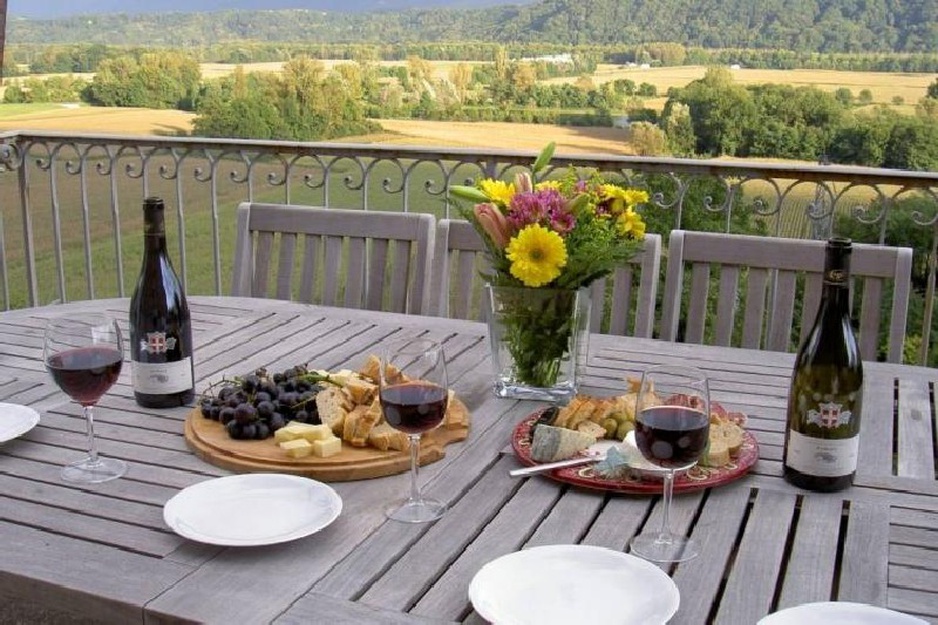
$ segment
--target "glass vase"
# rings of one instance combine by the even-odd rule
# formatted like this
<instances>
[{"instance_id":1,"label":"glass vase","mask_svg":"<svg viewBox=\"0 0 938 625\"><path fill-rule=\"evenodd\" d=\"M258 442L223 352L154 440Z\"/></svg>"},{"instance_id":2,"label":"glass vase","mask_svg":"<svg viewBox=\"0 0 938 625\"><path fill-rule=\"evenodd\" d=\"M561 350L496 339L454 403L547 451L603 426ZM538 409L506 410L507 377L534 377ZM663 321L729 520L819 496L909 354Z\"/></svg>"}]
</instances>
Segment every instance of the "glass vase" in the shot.
<instances>
[{"instance_id":1,"label":"glass vase","mask_svg":"<svg viewBox=\"0 0 938 625\"><path fill-rule=\"evenodd\" d=\"M550 401L565 405L576 393L579 367L585 364L589 341L590 295L588 289L571 290L487 285L488 312L487 317L494 375L494 392L498 397Z\"/></svg>"}]
</instances>

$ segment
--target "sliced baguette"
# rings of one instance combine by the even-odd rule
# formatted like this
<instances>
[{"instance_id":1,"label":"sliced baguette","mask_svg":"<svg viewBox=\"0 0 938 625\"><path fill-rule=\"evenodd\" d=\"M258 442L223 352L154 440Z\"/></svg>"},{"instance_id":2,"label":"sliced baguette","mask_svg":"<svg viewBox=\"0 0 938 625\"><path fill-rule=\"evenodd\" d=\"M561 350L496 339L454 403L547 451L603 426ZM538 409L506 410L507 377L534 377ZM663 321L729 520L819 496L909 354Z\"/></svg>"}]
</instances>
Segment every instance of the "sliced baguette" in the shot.
<instances>
[{"instance_id":1,"label":"sliced baguette","mask_svg":"<svg viewBox=\"0 0 938 625\"><path fill-rule=\"evenodd\" d=\"M346 382L344 387L349 396L354 403L360 405L370 405L377 395L378 386L373 382L356 377L351 377Z\"/></svg>"},{"instance_id":2,"label":"sliced baguette","mask_svg":"<svg viewBox=\"0 0 938 625\"><path fill-rule=\"evenodd\" d=\"M368 435L368 443L381 451L386 451L390 450L403 451L409 449L409 440L406 434L395 429L385 422L382 422L372 428Z\"/></svg>"},{"instance_id":3,"label":"sliced baguette","mask_svg":"<svg viewBox=\"0 0 938 625\"><path fill-rule=\"evenodd\" d=\"M730 462L731 458L729 448L725 438L721 435L711 433L709 438L707 447L701 457L699 463L703 466L714 468L720 467Z\"/></svg>"},{"instance_id":4,"label":"sliced baguette","mask_svg":"<svg viewBox=\"0 0 938 625\"><path fill-rule=\"evenodd\" d=\"M346 416L352 407L348 397L342 389L338 387L330 385L316 394L316 404L319 415L322 422L330 427L336 436L341 437L343 433Z\"/></svg>"}]
</instances>

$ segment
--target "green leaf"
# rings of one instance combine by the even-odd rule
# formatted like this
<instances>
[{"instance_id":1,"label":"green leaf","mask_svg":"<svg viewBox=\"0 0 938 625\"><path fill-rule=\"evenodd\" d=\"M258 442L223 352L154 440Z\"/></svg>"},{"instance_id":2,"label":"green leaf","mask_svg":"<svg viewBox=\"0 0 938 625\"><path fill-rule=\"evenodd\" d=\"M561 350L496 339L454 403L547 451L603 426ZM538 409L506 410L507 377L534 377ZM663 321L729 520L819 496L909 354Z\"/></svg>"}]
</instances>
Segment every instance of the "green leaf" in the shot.
<instances>
[{"instance_id":1,"label":"green leaf","mask_svg":"<svg viewBox=\"0 0 938 625\"><path fill-rule=\"evenodd\" d=\"M546 146L545 146L535 161L532 167L532 173L536 175L540 171L546 167L552 159L555 149L555 142L551 142Z\"/></svg>"},{"instance_id":2,"label":"green leaf","mask_svg":"<svg viewBox=\"0 0 938 625\"><path fill-rule=\"evenodd\" d=\"M472 186L458 185L449 186L449 194L457 198L467 200L475 203L486 202L490 201L487 195L477 188Z\"/></svg>"}]
</instances>

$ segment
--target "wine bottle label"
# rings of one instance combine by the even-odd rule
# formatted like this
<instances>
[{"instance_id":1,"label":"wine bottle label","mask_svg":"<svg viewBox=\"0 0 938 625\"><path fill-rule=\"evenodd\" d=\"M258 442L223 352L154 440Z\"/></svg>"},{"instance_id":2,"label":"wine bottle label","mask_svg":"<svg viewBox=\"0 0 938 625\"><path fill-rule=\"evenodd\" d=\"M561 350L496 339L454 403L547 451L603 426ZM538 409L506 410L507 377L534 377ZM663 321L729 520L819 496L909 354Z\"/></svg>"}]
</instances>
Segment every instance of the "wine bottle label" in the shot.
<instances>
[{"instance_id":1,"label":"wine bottle label","mask_svg":"<svg viewBox=\"0 0 938 625\"><path fill-rule=\"evenodd\" d=\"M822 477L837 477L851 474L856 471L859 446L859 435L841 439L823 439L807 436L794 430L790 430L785 465L804 474Z\"/></svg>"},{"instance_id":2,"label":"wine bottle label","mask_svg":"<svg viewBox=\"0 0 938 625\"><path fill-rule=\"evenodd\" d=\"M192 369L191 358L187 357L179 361L162 363L149 363L137 361L132 361L132 381L134 390L139 393L156 395L177 393L187 391L193 387Z\"/></svg>"}]
</instances>

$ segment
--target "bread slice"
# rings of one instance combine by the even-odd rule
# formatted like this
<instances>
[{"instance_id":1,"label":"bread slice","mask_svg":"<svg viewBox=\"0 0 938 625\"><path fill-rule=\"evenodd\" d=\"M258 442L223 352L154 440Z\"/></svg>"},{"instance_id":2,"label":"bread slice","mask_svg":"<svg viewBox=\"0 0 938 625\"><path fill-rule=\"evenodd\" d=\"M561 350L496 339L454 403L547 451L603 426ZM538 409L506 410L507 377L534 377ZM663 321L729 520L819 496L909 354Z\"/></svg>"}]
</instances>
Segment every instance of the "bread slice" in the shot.
<instances>
[{"instance_id":1,"label":"bread slice","mask_svg":"<svg viewBox=\"0 0 938 625\"><path fill-rule=\"evenodd\" d=\"M604 426L589 420L580 423L577 427L577 431L588 435L597 440L605 438L607 434L607 430Z\"/></svg>"},{"instance_id":2,"label":"bread slice","mask_svg":"<svg viewBox=\"0 0 938 625\"><path fill-rule=\"evenodd\" d=\"M406 434L395 429L385 422L382 422L371 429L368 435L368 443L372 446L382 451L394 450L399 451L404 451L409 449L409 439Z\"/></svg>"},{"instance_id":3,"label":"bread slice","mask_svg":"<svg viewBox=\"0 0 938 625\"><path fill-rule=\"evenodd\" d=\"M565 422L565 427L576 430L580 423L586 421L590 421L593 413L597 408L597 402L596 398L590 397L585 397L576 410Z\"/></svg>"},{"instance_id":4,"label":"bread slice","mask_svg":"<svg viewBox=\"0 0 938 625\"><path fill-rule=\"evenodd\" d=\"M728 445L725 438L720 434L711 431L707 446L699 461L700 465L713 468L720 467L730 462L731 459Z\"/></svg>"},{"instance_id":5,"label":"bread slice","mask_svg":"<svg viewBox=\"0 0 938 625\"><path fill-rule=\"evenodd\" d=\"M711 436L719 436L725 443L731 457L737 457L742 446L744 438L744 433L742 428L734 423L725 421L715 425L711 423Z\"/></svg>"},{"instance_id":6,"label":"bread slice","mask_svg":"<svg viewBox=\"0 0 938 625\"><path fill-rule=\"evenodd\" d=\"M380 370L381 362L379 357L371 353L367 358L365 362L359 370L359 375L375 384L380 383Z\"/></svg>"},{"instance_id":7,"label":"bread slice","mask_svg":"<svg viewBox=\"0 0 938 625\"><path fill-rule=\"evenodd\" d=\"M360 376L376 384L380 384L381 364L380 358L372 354L367 359L358 372ZM404 374L397 368L389 365L386 369L386 379L389 384L397 384L406 382L410 380L408 376Z\"/></svg>"},{"instance_id":8,"label":"bread slice","mask_svg":"<svg viewBox=\"0 0 938 625\"><path fill-rule=\"evenodd\" d=\"M368 437L371 431L379 422L382 418L382 414L380 405L376 399L372 405L358 405L347 415L344 429L343 438L352 445L358 447L365 447L368 443Z\"/></svg>"},{"instance_id":9,"label":"bread slice","mask_svg":"<svg viewBox=\"0 0 938 625\"><path fill-rule=\"evenodd\" d=\"M454 392L450 389L448 397L447 408L444 418L443 427L449 429L457 429L469 426L469 413L468 409L462 401L456 397Z\"/></svg>"},{"instance_id":10,"label":"bread slice","mask_svg":"<svg viewBox=\"0 0 938 625\"><path fill-rule=\"evenodd\" d=\"M565 459L588 447L596 441L594 437L581 432L565 428L546 425L539 425L534 431L531 446L531 457L537 462L548 462Z\"/></svg>"},{"instance_id":11,"label":"bread slice","mask_svg":"<svg viewBox=\"0 0 938 625\"><path fill-rule=\"evenodd\" d=\"M351 377L345 383L344 388L351 399L355 404L362 405L370 405L377 395L378 386L373 382L356 377Z\"/></svg>"},{"instance_id":12,"label":"bread slice","mask_svg":"<svg viewBox=\"0 0 938 625\"><path fill-rule=\"evenodd\" d=\"M317 393L315 401L321 422L330 427L335 435L341 437L343 433L345 420L349 410L353 407L343 389L330 385Z\"/></svg>"},{"instance_id":13,"label":"bread slice","mask_svg":"<svg viewBox=\"0 0 938 625\"><path fill-rule=\"evenodd\" d=\"M560 408L556 416L553 421L553 425L557 427L569 427L568 423L570 420L585 401L583 397L577 395L572 398L568 404Z\"/></svg>"}]
</instances>

